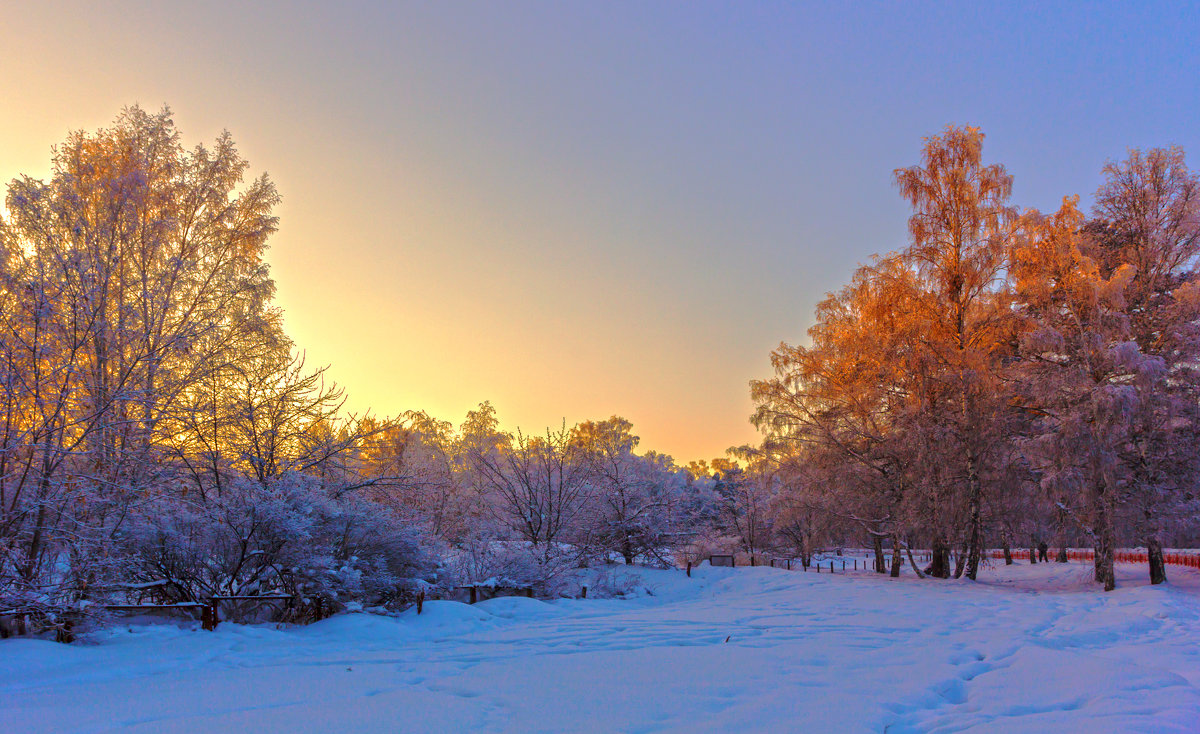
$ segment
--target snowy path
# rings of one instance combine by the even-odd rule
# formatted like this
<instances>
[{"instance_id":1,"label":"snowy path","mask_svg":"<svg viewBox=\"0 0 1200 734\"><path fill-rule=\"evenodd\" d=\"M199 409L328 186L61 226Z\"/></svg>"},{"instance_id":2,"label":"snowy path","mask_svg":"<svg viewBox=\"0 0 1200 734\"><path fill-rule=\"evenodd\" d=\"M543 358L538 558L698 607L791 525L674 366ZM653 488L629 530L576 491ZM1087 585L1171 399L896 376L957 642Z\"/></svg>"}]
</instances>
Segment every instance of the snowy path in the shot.
<instances>
[{"instance_id":1,"label":"snowy path","mask_svg":"<svg viewBox=\"0 0 1200 734\"><path fill-rule=\"evenodd\" d=\"M1088 567L1044 565L990 569L980 584L748 569L698 569L692 580L673 572L641 572L655 595L631 600L542 602L506 598L469 606L447 602L428 603L425 616L396 619L351 615L288 631L227 625L215 633L181 631L169 626L123 628L91 646L65 646L30 640L0 641L0 732L137 731L210 732L268 731L313 732L597 731L946 732L1200 731L1200 572L1172 568L1172 585L1152 589L1140 583L1142 568L1121 568L1123 587L1109 595L1081 589ZM1064 583L1073 591L1044 591Z\"/></svg>"}]
</instances>

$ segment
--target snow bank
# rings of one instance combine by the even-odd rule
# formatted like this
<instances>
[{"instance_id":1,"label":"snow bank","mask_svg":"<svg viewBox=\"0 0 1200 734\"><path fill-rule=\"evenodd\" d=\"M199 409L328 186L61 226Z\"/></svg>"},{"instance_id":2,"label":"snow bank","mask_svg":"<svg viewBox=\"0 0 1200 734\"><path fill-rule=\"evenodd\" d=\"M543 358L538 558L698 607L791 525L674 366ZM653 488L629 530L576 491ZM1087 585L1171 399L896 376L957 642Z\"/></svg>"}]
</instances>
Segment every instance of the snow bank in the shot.
<instances>
[{"instance_id":1,"label":"snow bank","mask_svg":"<svg viewBox=\"0 0 1200 734\"><path fill-rule=\"evenodd\" d=\"M476 608L496 617L513 620L527 620L542 619L560 616L566 613L563 609L539 600L523 597L498 597L475 604Z\"/></svg>"}]
</instances>

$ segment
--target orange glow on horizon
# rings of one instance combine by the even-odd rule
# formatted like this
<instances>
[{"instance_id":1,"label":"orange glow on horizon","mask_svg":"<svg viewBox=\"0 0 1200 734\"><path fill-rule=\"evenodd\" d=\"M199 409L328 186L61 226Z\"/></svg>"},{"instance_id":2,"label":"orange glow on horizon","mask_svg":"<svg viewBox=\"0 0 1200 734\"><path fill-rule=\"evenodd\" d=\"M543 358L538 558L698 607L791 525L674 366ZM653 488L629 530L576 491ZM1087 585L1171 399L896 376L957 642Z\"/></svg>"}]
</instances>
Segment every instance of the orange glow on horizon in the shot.
<instances>
[{"instance_id":1,"label":"orange glow on horizon","mask_svg":"<svg viewBox=\"0 0 1200 734\"><path fill-rule=\"evenodd\" d=\"M15 114L0 116L0 180L49 174L51 149L72 130L109 126L122 107L136 102L151 111L169 103L186 146L210 142L226 127L251 164L250 177L267 171L281 191L280 226L268 254L287 331L313 366L330 364L329 376L348 391L347 409L383 416L419 409L456 424L482 400L492 401L504 426L529 431L617 414L632 420L642 449L671 454L679 463L721 455L728 446L755 441L747 381L763 372L772 340L740 344L726 314L679 289L707 287L703 282L668 283L663 275L687 265L676 257L635 264L646 248L571 199L543 202L546 171L536 159L516 167L512 152L498 148L475 152L472 171L448 168L447 149L471 143L435 116L406 120L408 139L363 135L330 100L310 100L309 82L268 63L256 74L245 73L246 44L234 39L229 54L212 54L210 43L166 22L165 11L151 11L137 30L83 11L68 18L32 8L20 8L8 26L41 30L6 38L6 73L0 77L0 95ZM102 37L106 53L98 54L94 39ZM169 62L145 64L147 54ZM715 348L730 352L713 360Z\"/></svg>"}]
</instances>

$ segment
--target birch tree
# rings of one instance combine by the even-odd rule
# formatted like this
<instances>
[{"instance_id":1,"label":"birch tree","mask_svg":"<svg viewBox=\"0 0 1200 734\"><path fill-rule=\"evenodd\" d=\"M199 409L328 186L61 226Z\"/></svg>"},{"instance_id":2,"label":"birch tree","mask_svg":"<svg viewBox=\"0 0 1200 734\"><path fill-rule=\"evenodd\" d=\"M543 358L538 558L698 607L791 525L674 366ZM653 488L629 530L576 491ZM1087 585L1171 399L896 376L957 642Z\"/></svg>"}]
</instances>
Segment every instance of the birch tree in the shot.
<instances>
[{"instance_id":1,"label":"birch tree","mask_svg":"<svg viewBox=\"0 0 1200 734\"><path fill-rule=\"evenodd\" d=\"M1133 272L1123 292L1130 339L1137 347L1136 356L1143 361L1130 385L1139 393L1123 460L1129 468L1135 530L1148 550L1151 583L1160 583L1167 579L1160 536L1168 515L1188 507L1197 476L1194 449L1197 432L1196 405L1200 402L1198 366L1200 355L1200 290L1196 260L1200 249L1200 178L1188 169L1182 148L1132 150L1125 160L1105 165L1104 182L1096 193L1093 220L1088 227L1093 256L1103 275L1129 268Z\"/></svg>"},{"instance_id":2,"label":"birch tree","mask_svg":"<svg viewBox=\"0 0 1200 734\"><path fill-rule=\"evenodd\" d=\"M983 548L984 466L1003 450L1003 436L986 424L993 410L988 401L997 394L998 354L1010 344L1011 319L1002 286L1012 222L1016 215L1008 203L1013 181L1002 166L982 164L983 134L976 128L950 126L940 135L927 138L921 165L896 170L895 178L902 195L915 209L909 220L910 246L900 254L918 273L921 297L914 300L924 346L934 362L934 377L947 387L946 399L952 409L942 414L942 421L956 445L958 474L966 501L966 576L975 579Z\"/></svg>"}]
</instances>

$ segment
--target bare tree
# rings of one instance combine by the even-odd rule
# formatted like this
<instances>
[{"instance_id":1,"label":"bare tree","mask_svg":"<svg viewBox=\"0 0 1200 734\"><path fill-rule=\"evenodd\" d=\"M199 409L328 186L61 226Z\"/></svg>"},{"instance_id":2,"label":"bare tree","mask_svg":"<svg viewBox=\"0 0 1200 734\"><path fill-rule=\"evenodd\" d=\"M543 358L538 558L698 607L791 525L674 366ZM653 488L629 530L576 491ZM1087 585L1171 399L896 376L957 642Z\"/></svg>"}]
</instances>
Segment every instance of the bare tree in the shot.
<instances>
[{"instance_id":1,"label":"bare tree","mask_svg":"<svg viewBox=\"0 0 1200 734\"><path fill-rule=\"evenodd\" d=\"M506 443L493 452L477 447L472 453L473 468L496 497L498 515L518 535L535 546L545 546L545 553L552 553L552 547L570 526L585 505L590 487L585 464L570 431L564 425L559 431L547 430L544 437L528 437L519 431L514 435L508 435Z\"/></svg>"}]
</instances>

